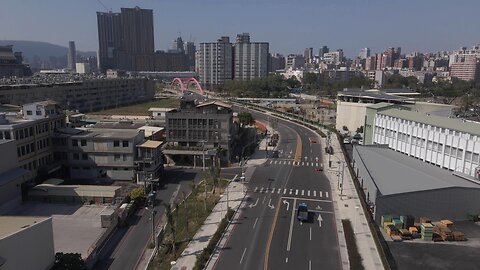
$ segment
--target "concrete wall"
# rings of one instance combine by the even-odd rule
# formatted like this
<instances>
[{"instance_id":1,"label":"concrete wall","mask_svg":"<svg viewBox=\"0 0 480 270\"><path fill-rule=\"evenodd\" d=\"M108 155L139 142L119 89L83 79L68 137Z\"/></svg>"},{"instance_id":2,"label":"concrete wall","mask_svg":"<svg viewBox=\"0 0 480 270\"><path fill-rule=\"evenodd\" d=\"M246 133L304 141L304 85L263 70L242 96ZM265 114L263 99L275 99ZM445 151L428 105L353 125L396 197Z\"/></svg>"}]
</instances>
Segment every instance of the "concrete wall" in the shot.
<instances>
[{"instance_id":1,"label":"concrete wall","mask_svg":"<svg viewBox=\"0 0 480 270\"><path fill-rule=\"evenodd\" d=\"M359 181L363 188L367 201L371 201L375 205L378 192L378 189L375 184L362 160L360 156L356 150L356 147L354 147L352 152L354 161L354 170L358 177Z\"/></svg>"},{"instance_id":2,"label":"concrete wall","mask_svg":"<svg viewBox=\"0 0 480 270\"><path fill-rule=\"evenodd\" d=\"M355 132L357 128L364 125L365 118L366 112L366 107L372 104L368 103L357 103L341 101L337 101L337 108L336 129L341 131L343 126L347 126L351 134Z\"/></svg>"},{"instance_id":3,"label":"concrete wall","mask_svg":"<svg viewBox=\"0 0 480 270\"><path fill-rule=\"evenodd\" d=\"M18 165L18 160L16 150L16 144L14 140L8 140L10 141L5 141L1 143L0 144L0 153L4 156L9 158L2 158L2 160L0 163L0 174L9 170L17 167Z\"/></svg>"},{"instance_id":4,"label":"concrete wall","mask_svg":"<svg viewBox=\"0 0 480 270\"><path fill-rule=\"evenodd\" d=\"M12 235L6 237L0 240L0 255L6 260L5 264L0 267L3 270L34 269L43 270L49 270L53 265L55 257L53 238L52 219L48 218L27 228L23 229Z\"/></svg>"},{"instance_id":5,"label":"concrete wall","mask_svg":"<svg viewBox=\"0 0 480 270\"><path fill-rule=\"evenodd\" d=\"M425 216L434 220L448 219L455 220L467 220L467 214L480 214L480 189L456 188L447 188L434 190L405 193L395 195L381 196L377 198L375 218L379 223L381 215L387 214L398 215L411 214L418 220L420 217Z\"/></svg>"}]
</instances>

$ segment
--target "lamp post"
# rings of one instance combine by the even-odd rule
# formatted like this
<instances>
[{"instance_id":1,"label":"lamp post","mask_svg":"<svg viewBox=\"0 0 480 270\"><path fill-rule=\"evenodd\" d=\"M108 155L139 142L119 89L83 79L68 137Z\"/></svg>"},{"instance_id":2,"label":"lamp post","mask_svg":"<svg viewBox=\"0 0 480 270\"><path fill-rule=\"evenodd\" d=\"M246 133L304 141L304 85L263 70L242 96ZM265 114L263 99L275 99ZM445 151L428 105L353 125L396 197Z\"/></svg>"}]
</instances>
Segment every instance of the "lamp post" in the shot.
<instances>
[{"instance_id":1,"label":"lamp post","mask_svg":"<svg viewBox=\"0 0 480 270\"><path fill-rule=\"evenodd\" d=\"M145 210L149 211L151 213L152 229L152 239L155 248L157 247L157 243L155 233L155 223L154 219L156 212L156 210L154 208L150 209L147 207L145 207Z\"/></svg>"}]
</instances>

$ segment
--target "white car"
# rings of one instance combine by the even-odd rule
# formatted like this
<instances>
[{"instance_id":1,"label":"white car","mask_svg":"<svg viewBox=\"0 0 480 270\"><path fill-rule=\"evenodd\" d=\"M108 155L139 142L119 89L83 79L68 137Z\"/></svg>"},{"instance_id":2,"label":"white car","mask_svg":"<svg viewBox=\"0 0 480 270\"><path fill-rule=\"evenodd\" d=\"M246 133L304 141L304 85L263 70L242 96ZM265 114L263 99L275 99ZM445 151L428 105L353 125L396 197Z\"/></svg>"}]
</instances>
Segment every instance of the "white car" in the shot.
<instances>
[{"instance_id":1,"label":"white car","mask_svg":"<svg viewBox=\"0 0 480 270\"><path fill-rule=\"evenodd\" d=\"M350 142L349 138L344 138L343 143L345 144L349 144Z\"/></svg>"},{"instance_id":2,"label":"white car","mask_svg":"<svg viewBox=\"0 0 480 270\"><path fill-rule=\"evenodd\" d=\"M359 145L363 145L363 139L361 139L358 141Z\"/></svg>"}]
</instances>

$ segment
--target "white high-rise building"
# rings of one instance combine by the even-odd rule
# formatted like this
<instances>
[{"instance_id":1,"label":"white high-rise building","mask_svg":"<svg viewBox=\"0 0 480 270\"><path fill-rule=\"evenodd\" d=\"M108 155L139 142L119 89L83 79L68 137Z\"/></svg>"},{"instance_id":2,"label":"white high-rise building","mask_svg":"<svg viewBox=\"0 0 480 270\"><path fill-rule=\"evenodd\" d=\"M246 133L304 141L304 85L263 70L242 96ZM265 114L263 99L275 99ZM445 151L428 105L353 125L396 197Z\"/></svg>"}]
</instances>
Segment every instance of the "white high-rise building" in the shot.
<instances>
[{"instance_id":1,"label":"white high-rise building","mask_svg":"<svg viewBox=\"0 0 480 270\"><path fill-rule=\"evenodd\" d=\"M269 43L265 42L250 42L250 37L248 33L237 34L236 42L234 46L234 80L249 80L260 77L267 76L268 72Z\"/></svg>"},{"instance_id":2,"label":"white high-rise building","mask_svg":"<svg viewBox=\"0 0 480 270\"><path fill-rule=\"evenodd\" d=\"M363 48L360 50L359 57L361 59L365 59L370 56L370 48Z\"/></svg>"},{"instance_id":3,"label":"white high-rise building","mask_svg":"<svg viewBox=\"0 0 480 270\"><path fill-rule=\"evenodd\" d=\"M203 85L214 85L223 84L233 78L232 63L233 59L232 54L232 43L230 43L229 37L223 37L216 41L218 42L204 43L200 43L200 48L196 52L196 70L199 75L199 82Z\"/></svg>"}]
</instances>

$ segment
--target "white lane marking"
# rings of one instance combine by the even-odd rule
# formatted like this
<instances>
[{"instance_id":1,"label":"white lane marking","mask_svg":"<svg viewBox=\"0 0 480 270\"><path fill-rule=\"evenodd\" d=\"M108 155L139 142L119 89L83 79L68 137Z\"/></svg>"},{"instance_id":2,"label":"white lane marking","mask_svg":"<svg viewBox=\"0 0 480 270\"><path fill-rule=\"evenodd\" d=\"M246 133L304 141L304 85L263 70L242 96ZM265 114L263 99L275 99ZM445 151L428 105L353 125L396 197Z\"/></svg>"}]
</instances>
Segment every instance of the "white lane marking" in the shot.
<instances>
[{"instance_id":1,"label":"white lane marking","mask_svg":"<svg viewBox=\"0 0 480 270\"><path fill-rule=\"evenodd\" d=\"M280 194L281 193L281 189L278 189L277 192L277 194Z\"/></svg>"},{"instance_id":2,"label":"white lane marking","mask_svg":"<svg viewBox=\"0 0 480 270\"><path fill-rule=\"evenodd\" d=\"M302 196L304 196L304 190L302 190L301 193Z\"/></svg>"},{"instance_id":3,"label":"white lane marking","mask_svg":"<svg viewBox=\"0 0 480 270\"><path fill-rule=\"evenodd\" d=\"M255 220L253 227L254 229L256 225L258 220L258 216Z\"/></svg>"},{"instance_id":4,"label":"white lane marking","mask_svg":"<svg viewBox=\"0 0 480 270\"><path fill-rule=\"evenodd\" d=\"M296 195L298 195L298 189L296 189L295 194Z\"/></svg>"},{"instance_id":5,"label":"white lane marking","mask_svg":"<svg viewBox=\"0 0 480 270\"><path fill-rule=\"evenodd\" d=\"M307 196L310 196L310 190L307 191Z\"/></svg>"},{"instance_id":6,"label":"white lane marking","mask_svg":"<svg viewBox=\"0 0 480 270\"><path fill-rule=\"evenodd\" d=\"M288 258L287 256L285 262L288 263Z\"/></svg>"},{"instance_id":7,"label":"white lane marking","mask_svg":"<svg viewBox=\"0 0 480 270\"><path fill-rule=\"evenodd\" d=\"M313 196L316 197L316 190L313 191Z\"/></svg>"},{"instance_id":8,"label":"white lane marking","mask_svg":"<svg viewBox=\"0 0 480 270\"><path fill-rule=\"evenodd\" d=\"M264 196L263 201L262 199L262 203L263 205L267 196Z\"/></svg>"},{"instance_id":9,"label":"white lane marking","mask_svg":"<svg viewBox=\"0 0 480 270\"><path fill-rule=\"evenodd\" d=\"M246 251L247 248L245 248L241 258L240 263L241 264L245 255Z\"/></svg>"},{"instance_id":10,"label":"white lane marking","mask_svg":"<svg viewBox=\"0 0 480 270\"><path fill-rule=\"evenodd\" d=\"M312 239L312 229L310 226L309 230L310 228L309 232L310 230L310 242Z\"/></svg>"},{"instance_id":11,"label":"white lane marking","mask_svg":"<svg viewBox=\"0 0 480 270\"><path fill-rule=\"evenodd\" d=\"M304 166L304 162L303 161L301 165Z\"/></svg>"},{"instance_id":12,"label":"white lane marking","mask_svg":"<svg viewBox=\"0 0 480 270\"><path fill-rule=\"evenodd\" d=\"M319 196L322 197L323 195L322 196L322 191L319 191Z\"/></svg>"},{"instance_id":13,"label":"white lane marking","mask_svg":"<svg viewBox=\"0 0 480 270\"><path fill-rule=\"evenodd\" d=\"M284 189L283 194L286 194L287 189Z\"/></svg>"},{"instance_id":14,"label":"white lane marking","mask_svg":"<svg viewBox=\"0 0 480 270\"><path fill-rule=\"evenodd\" d=\"M329 203L333 201L330 200L324 200L318 199L302 198L292 197L286 196L282 196L283 199L299 199L308 201L319 202L327 202ZM309 208L309 211L311 211L315 212L315 210L310 210Z\"/></svg>"},{"instance_id":15,"label":"white lane marking","mask_svg":"<svg viewBox=\"0 0 480 270\"><path fill-rule=\"evenodd\" d=\"M327 199L329 196L328 191L327 190L325 194Z\"/></svg>"},{"instance_id":16,"label":"white lane marking","mask_svg":"<svg viewBox=\"0 0 480 270\"><path fill-rule=\"evenodd\" d=\"M264 188L263 187L260 189L260 193L263 193Z\"/></svg>"},{"instance_id":17,"label":"white lane marking","mask_svg":"<svg viewBox=\"0 0 480 270\"><path fill-rule=\"evenodd\" d=\"M320 164L316 163L316 167L320 166L318 165Z\"/></svg>"},{"instance_id":18,"label":"white lane marking","mask_svg":"<svg viewBox=\"0 0 480 270\"><path fill-rule=\"evenodd\" d=\"M255 187L254 192L256 193L258 191L258 187Z\"/></svg>"},{"instance_id":19,"label":"white lane marking","mask_svg":"<svg viewBox=\"0 0 480 270\"><path fill-rule=\"evenodd\" d=\"M290 251L292 236L293 229L294 217L295 211L293 211L295 208L296 210L296 201L297 199L295 198L293 203L292 212L290 224L288 239L287 246L287 251Z\"/></svg>"},{"instance_id":20,"label":"white lane marking","mask_svg":"<svg viewBox=\"0 0 480 270\"><path fill-rule=\"evenodd\" d=\"M275 191L275 188L272 188L271 194L272 192L272 195Z\"/></svg>"},{"instance_id":21,"label":"white lane marking","mask_svg":"<svg viewBox=\"0 0 480 270\"><path fill-rule=\"evenodd\" d=\"M312 266L311 261L311 260L309 260L309 270L313 269L312 268L311 264Z\"/></svg>"},{"instance_id":22,"label":"white lane marking","mask_svg":"<svg viewBox=\"0 0 480 270\"><path fill-rule=\"evenodd\" d=\"M290 195L292 195L292 191L294 190L290 189L289 194Z\"/></svg>"},{"instance_id":23,"label":"white lane marking","mask_svg":"<svg viewBox=\"0 0 480 270\"><path fill-rule=\"evenodd\" d=\"M255 203L256 204L251 204L250 207L251 208L255 207L257 204L259 200L259 199L258 197Z\"/></svg>"}]
</instances>

